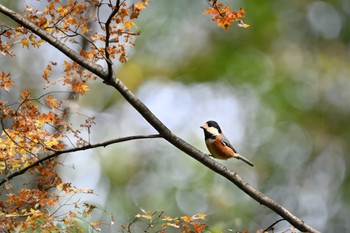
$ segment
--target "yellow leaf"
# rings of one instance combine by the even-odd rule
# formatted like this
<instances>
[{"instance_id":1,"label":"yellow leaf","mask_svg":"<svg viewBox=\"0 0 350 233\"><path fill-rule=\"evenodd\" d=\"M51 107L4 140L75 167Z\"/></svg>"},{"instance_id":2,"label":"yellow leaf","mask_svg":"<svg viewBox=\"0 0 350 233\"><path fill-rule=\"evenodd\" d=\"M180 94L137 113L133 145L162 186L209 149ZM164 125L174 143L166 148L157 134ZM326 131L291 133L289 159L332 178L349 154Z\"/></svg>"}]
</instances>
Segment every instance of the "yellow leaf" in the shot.
<instances>
[{"instance_id":1,"label":"yellow leaf","mask_svg":"<svg viewBox=\"0 0 350 233\"><path fill-rule=\"evenodd\" d=\"M133 26L136 26L134 22L133 21L129 21L124 24L128 31L129 30L131 30L129 29Z\"/></svg>"},{"instance_id":2,"label":"yellow leaf","mask_svg":"<svg viewBox=\"0 0 350 233\"><path fill-rule=\"evenodd\" d=\"M30 165L31 163L30 162L26 160L24 164L23 163L23 167L26 167Z\"/></svg>"},{"instance_id":3,"label":"yellow leaf","mask_svg":"<svg viewBox=\"0 0 350 233\"><path fill-rule=\"evenodd\" d=\"M0 170L5 170L7 166L6 165L4 161L1 161L0 164ZM1 171L0 173L1 175Z\"/></svg>"},{"instance_id":4,"label":"yellow leaf","mask_svg":"<svg viewBox=\"0 0 350 233\"><path fill-rule=\"evenodd\" d=\"M54 107L54 108L58 108L59 107L58 103L57 103L55 98L54 98L50 95L48 95L45 100L48 105Z\"/></svg>"},{"instance_id":5,"label":"yellow leaf","mask_svg":"<svg viewBox=\"0 0 350 233\"><path fill-rule=\"evenodd\" d=\"M14 170L22 166L20 165L22 164L17 163L13 163L12 166L12 168L10 169Z\"/></svg>"},{"instance_id":6,"label":"yellow leaf","mask_svg":"<svg viewBox=\"0 0 350 233\"><path fill-rule=\"evenodd\" d=\"M186 222L188 222L192 221L191 217L187 216L182 216L181 219Z\"/></svg>"},{"instance_id":7,"label":"yellow leaf","mask_svg":"<svg viewBox=\"0 0 350 233\"><path fill-rule=\"evenodd\" d=\"M22 47L26 47L29 48L29 43L27 38L23 38L21 42L22 43Z\"/></svg>"},{"instance_id":8,"label":"yellow leaf","mask_svg":"<svg viewBox=\"0 0 350 233\"><path fill-rule=\"evenodd\" d=\"M83 92L89 91L90 90L88 86L86 85L82 85L82 88L81 88Z\"/></svg>"},{"instance_id":9,"label":"yellow leaf","mask_svg":"<svg viewBox=\"0 0 350 233\"><path fill-rule=\"evenodd\" d=\"M135 9L140 10L146 9L145 8L145 6L141 3L136 3L138 4L134 4Z\"/></svg>"},{"instance_id":10,"label":"yellow leaf","mask_svg":"<svg viewBox=\"0 0 350 233\"><path fill-rule=\"evenodd\" d=\"M51 140L45 143L47 145L45 146L51 147L59 144L59 140L55 139L57 138L52 138Z\"/></svg>"},{"instance_id":11,"label":"yellow leaf","mask_svg":"<svg viewBox=\"0 0 350 233\"><path fill-rule=\"evenodd\" d=\"M45 122L42 120L35 120L34 124L37 129L38 129L42 128Z\"/></svg>"},{"instance_id":12,"label":"yellow leaf","mask_svg":"<svg viewBox=\"0 0 350 233\"><path fill-rule=\"evenodd\" d=\"M87 26L86 24L82 24L81 28L83 29L81 29L83 34L84 34L90 31L90 30Z\"/></svg>"}]
</instances>

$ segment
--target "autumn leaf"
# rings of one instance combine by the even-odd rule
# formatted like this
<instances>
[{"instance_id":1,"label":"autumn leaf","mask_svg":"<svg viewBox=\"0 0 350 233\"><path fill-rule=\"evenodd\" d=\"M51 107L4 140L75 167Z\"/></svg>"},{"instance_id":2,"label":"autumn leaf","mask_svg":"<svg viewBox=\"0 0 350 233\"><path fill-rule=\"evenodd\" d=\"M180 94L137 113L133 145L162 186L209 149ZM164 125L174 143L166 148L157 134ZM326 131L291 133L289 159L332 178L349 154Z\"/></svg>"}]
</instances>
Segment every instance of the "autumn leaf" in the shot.
<instances>
[{"instance_id":1,"label":"autumn leaf","mask_svg":"<svg viewBox=\"0 0 350 233\"><path fill-rule=\"evenodd\" d=\"M88 216L90 216L93 211L97 206L92 204L86 203L82 204L86 207L87 207L87 210L84 211L84 215L85 214Z\"/></svg>"},{"instance_id":2,"label":"autumn leaf","mask_svg":"<svg viewBox=\"0 0 350 233\"><path fill-rule=\"evenodd\" d=\"M0 161L0 174L2 174L2 170L5 170L7 166L6 165L5 161Z\"/></svg>"},{"instance_id":3,"label":"autumn leaf","mask_svg":"<svg viewBox=\"0 0 350 233\"><path fill-rule=\"evenodd\" d=\"M83 94L87 91L90 90L88 86L82 83L74 83L76 84L72 84L72 89L73 87L74 92L78 93Z\"/></svg>"},{"instance_id":4,"label":"autumn leaf","mask_svg":"<svg viewBox=\"0 0 350 233\"><path fill-rule=\"evenodd\" d=\"M134 7L136 10L140 10L140 11L145 9L146 8L144 4L140 3L136 3L135 5L134 3Z\"/></svg>"},{"instance_id":5,"label":"autumn leaf","mask_svg":"<svg viewBox=\"0 0 350 233\"><path fill-rule=\"evenodd\" d=\"M81 27L82 28L81 31L84 35L85 34L89 32L90 30L87 26L86 24L82 24Z\"/></svg>"},{"instance_id":6,"label":"autumn leaf","mask_svg":"<svg viewBox=\"0 0 350 233\"><path fill-rule=\"evenodd\" d=\"M212 15L212 20L217 22L218 26L223 28L227 31L229 27L231 27L233 22L237 20L239 28L240 27L247 28L250 26L248 24L244 24L242 20L240 19L244 18L245 14L245 9L241 8L237 11L232 11L230 7L217 2L217 0L210 0L209 3L210 4L210 8L204 11L204 14L207 14Z\"/></svg>"},{"instance_id":7,"label":"autumn leaf","mask_svg":"<svg viewBox=\"0 0 350 233\"><path fill-rule=\"evenodd\" d=\"M56 109L56 108L60 107L59 106L55 98L54 98L50 95L48 95L45 100L47 105L50 106L51 106Z\"/></svg>"},{"instance_id":8,"label":"autumn leaf","mask_svg":"<svg viewBox=\"0 0 350 233\"><path fill-rule=\"evenodd\" d=\"M61 142L55 138L51 138L51 139L45 142L46 143L44 144L50 148L59 144Z\"/></svg>"},{"instance_id":9,"label":"autumn leaf","mask_svg":"<svg viewBox=\"0 0 350 233\"><path fill-rule=\"evenodd\" d=\"M0 88L3 88L4 87L7 92L9 92L11 87L14 83L10 76L10 73L5 74L3 71L0 75Z\"/></svg>"},{"instance_id":10,"label":"autumn leaf","mask_svg":"<svg viewBox=\"0 0 350 233\"><path fill-rule=\"evenodd\" d=\"M207 215L208 214L195 214L197 215L193 215L192 218L194 220L198 220L198 219L202 220L206 220L205 219Z\"/></svg>"},{"instance_id":11,"label":"autumn leaf","mask_svg":"<svg viewBox=\"0 0 350 233\"><path fill-rule=\"evenodd\" d=\"M49 63L45 69L42 76L43 76L44 80L45 80L47 85L50 84L49 78L51 73L52 69L51 65Z\"/></svg>"},{"instance_id":12,"label":"autumn leaf","mask_svg":"<svg viewBox=\"0 0 350 233\"><path fill-rule=\"evenodd\" d=\"M29 48L29 43L27 38L23 38L21 41L22 45L22 47L26 47Z\"/></svg>"},{"instance_id":13,"label":"autumn leaf","mask_svg":"<svg viewBox=\"0 0 350 233\"><path fill-rule=\"evenodd\" d=\"M72 185L71 183L62 183L56 186L58 187L55 188L59 189L63 190L61 191L69 192L68 189L69 191Z\"/></svg>"},{"instance_id":14,"label":"autumn leaf","mask_svg":"<svg viewBox=\"0 0 350 233\"><path fill-rule=\"evenodd\" d=\"M72 64L66 61L64 61L64 65L65 69L64 67L64 72L66 72L70 70L72 66L70 65Z\"/></svg>"},{"instance_id":15,"label":"autumn leaf","mask_svg":"<svg viewBox=\"0 0 350 233\"><path fill-rule=\"evenodd\" d=\"M183 221L188 222L192 221L192 218L188 216L182 216L181 218Z\"/></svg>"},{"instance_id":16,"label":"autumn leaf","mask_svg":"<svg viewBox=\"0 0 350 233\"><path fill-rule=\"evenodd\" d=\"M40 27L46 26L44 25L48 22L47 21L46 17L41 17L38 23L36 24Z\"/></svg>"},{"instance_id":17,"label":"autumn leaf","mask_svg":"<svg viewBox=\"0 0 350 233\"><path fill-rule=\"evenodd\" d=\"M129 21L124 24L128 31L129 30L130 30L131 27L136 26L134 22L130 21Z\"/></svg>"},{"instance_id":18,"label":"autumn leaf","mask_svg":"<svg viewBox=\"0 0 350 233\"><path fill-rule=\"evenodd\" d=\"M181 227L177 224L179 223L164 223L163 225L162 223L162 228L171 227L175 228L179 228Z\"/></svg>"},{"instance_id":19,"label":"autumn leaf","mask_svg":"<svg viewBox=\"0 0 350 233\"><path fill-rule=\"evenodd\" d=\"M207 226L203 224L193 223L192 224L193 228L197 231L196 232L200 233L201 232L207 228Z\"/></svg>"}]
</instances>

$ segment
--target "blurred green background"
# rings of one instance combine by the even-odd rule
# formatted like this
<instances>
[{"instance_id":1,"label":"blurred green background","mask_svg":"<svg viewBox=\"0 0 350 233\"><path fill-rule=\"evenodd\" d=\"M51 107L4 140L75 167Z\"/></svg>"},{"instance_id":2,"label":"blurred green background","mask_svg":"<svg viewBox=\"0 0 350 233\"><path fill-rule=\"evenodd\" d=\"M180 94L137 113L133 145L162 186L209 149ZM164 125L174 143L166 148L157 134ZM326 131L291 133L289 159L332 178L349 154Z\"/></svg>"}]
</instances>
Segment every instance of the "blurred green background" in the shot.
<instances>
[{"instance_id":1,"label":"blurred green background","mask_svg":"<svg viewBox=\"0 0 350 233\"><path fill-rule=\"evenodd\" d=\"M129 51L129 63L116 66L117 74L154 113L176 134L206 152L203 134L199 126L208 120L216 120L238 151L255 163L254 169L235 159L222 162L254 186L278 202L321 232L349 232L350 196L349 154L350 144L350 2L346 0L330 1L225 1L234 9L244 8L247 12L245 22L252 26L245 30L235 26L227 32L220 28L203 12L208 6L205 0L188 1L153 0L137 21L141 34L136 41L136 47ZM101 211L97 211L94 220L103 219L107 224L111 213L116 221L115 226L104 226L104 232L115 232L119 225L126 225L140 209L165 211L165 215L177 216L207 213L207 224L213 232L239 231L247 229L251 232L265 228L280 218L275 213L256 202L226 180L159 138L113 145L106 148L63 156L64 167L61 172L66 182L71 182L80 188L94 188L95 195L78 197L97 205ZM92 128L90 138L93 143L129 135L154 133L154 131L131 106L126 103L119 94L99 81L90 84L91 91L78 100L73 110L91 116L96 114L96 125ZM32 76L38 82L47 61L65 57L46 46L39 50L23 51L14 59L0 57L3 68L10 69L16 67L18 89L26 86L39 87L33 81ZM80 114L72 114L71 121L78 126L84 119ZM284 231L290 226L285 222L277 225L276 232ZM37 59L27 62L34 52ZM38 93L46 91L39 88Z\"/></svg>"}]
</instances>

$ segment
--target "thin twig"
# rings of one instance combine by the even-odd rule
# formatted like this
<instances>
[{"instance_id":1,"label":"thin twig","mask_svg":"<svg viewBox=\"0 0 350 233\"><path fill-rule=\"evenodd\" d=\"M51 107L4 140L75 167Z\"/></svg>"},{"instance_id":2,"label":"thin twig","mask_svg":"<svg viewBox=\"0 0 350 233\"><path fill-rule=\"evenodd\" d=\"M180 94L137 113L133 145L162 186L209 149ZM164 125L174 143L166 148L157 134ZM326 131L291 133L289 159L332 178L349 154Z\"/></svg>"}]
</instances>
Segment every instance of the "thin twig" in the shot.
<instances>
[{"instance_id":1,"label":"thin twig","mask_svg":"<svg viewBox=\"0 0 350 233\"><path fill-rule=\"evenodd\" d=\"M13 32L13 28L10 27L6 25L2 24L0 24L0 36L1 36L7 32L12 30ZM5 28L7 29L2 29Z\"/></svg>"},{"instance_id":2,"label":"thin twig","mask_svg":"<svg viewBox=\"0 0 350 233\"><path fill-rule=\"evenodd\" d=\"M107 72L103 68L103 67L93 62L86 59L81 55L70 48L65 44L60 41L52 35L43 29L40 28L36 25L21 15L9 9L2 5L0 5L0 13L6 15L21 25L34 33L39 36L53 46L58 49L67 56L80 65L96 75L102 77L107 77Z\"/></svg>"},{"instance_id":3,"label":"thin twig","mask_svg":"<svg viewBox=\"0 0 350 233\"><path fill-rule=\"evenodd\" d=\"M110 80L113 76L113 68L112 66L113 64L110 58L110 55L108 50L110 41L110 25L114 16L119 12L120 6L120 0L117 0L116 5L111 13L108 18L105 24L106 30L105 48L104 48L107 65L108 71L108 75L107 79ZM112 6L111 6L112 8L114 7Z\"/></svg>"},{"instance_id":4,"label":"thin twig","mask_svg":"<svg viewBox=\"0 0 350 233\"><path fill-rule=\"evenodd\" d=\"M262 231L265 232L275 229L273 227L278 223L282 221L286 221L286 220L282 218L283 219L280 219L276 221L265 229L265 230Z\"/></svg>"},{"instance_id":5,"label":"thin twig","mask_svg":"<svg viewBox=\"0 0 350 233\"><path fill-rule=\"evenodd\" d=\"M9 175L5 178L0 181L0 186L4 184L6 182L18 176L23 174L28 171L28 170L37 166L48 160L50 160L62 154L86 150L101 147L105 147L109 145L127 141L142 139L159 138L161 138L161 135L157 134L153 134L151 135L140 135L124 137L111 140L100 143L87 145L85 146L56 151L53 153L40 159L24 168Z\"/></svg>"}]
</instances>

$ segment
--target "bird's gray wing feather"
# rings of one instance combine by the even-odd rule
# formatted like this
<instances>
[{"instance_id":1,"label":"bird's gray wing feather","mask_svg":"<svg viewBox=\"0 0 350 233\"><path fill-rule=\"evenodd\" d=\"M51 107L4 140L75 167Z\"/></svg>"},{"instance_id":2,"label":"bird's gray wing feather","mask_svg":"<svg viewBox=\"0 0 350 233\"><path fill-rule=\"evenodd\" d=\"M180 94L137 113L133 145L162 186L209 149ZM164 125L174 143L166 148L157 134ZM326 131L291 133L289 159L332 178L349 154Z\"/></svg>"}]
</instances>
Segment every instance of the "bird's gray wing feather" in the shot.
<instances>
[{"instance_id":1,"label":"bird's gray wing feather","mask_svg":"<svg viewBox=\"0 0 350 233\"><path fill-rule=\"evenodd\" d=\"M237 153L236 149L232 146L228 139L223 135L220 135L220 138L223 143L227 146L231 148L235 153Z\"/></svg>"}]
</instances>

